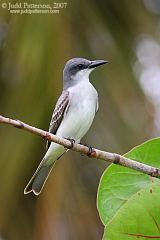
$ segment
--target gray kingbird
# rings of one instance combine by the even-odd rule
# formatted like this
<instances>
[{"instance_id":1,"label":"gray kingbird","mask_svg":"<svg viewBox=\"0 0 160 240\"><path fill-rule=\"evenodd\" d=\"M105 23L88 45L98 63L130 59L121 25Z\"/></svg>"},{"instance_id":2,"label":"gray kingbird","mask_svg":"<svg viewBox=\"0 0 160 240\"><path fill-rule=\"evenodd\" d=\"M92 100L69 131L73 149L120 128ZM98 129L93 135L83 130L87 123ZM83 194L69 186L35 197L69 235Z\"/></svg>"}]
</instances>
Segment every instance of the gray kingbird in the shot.
<instances>
[{"instance_id":1,"label":"gray kingbird","mask_svg":"<svg viewBox=\"0 0 160 240\"><path fill-rule=\"evenodd\" d=\"M61 95L58 100L53 113L50 124L49 132L54 134L60 137L72 139L77 143L80 143L81 138L86 134L90 127L92 123L96 113L98 109L98 95L96 90L90 82L89 79L89 75L94 68L108 62L104 60L99 60L91 61L81 58L73 58L67 62L64 68L63 73L63 90ZM32 192L36 195L40 194L41 191L52 169L56 162L67 150L62 146L56 143L52 142L47 142L47 151L43 159L32 177L24 190L24 195Z\"/></svg>"}]
</instances>

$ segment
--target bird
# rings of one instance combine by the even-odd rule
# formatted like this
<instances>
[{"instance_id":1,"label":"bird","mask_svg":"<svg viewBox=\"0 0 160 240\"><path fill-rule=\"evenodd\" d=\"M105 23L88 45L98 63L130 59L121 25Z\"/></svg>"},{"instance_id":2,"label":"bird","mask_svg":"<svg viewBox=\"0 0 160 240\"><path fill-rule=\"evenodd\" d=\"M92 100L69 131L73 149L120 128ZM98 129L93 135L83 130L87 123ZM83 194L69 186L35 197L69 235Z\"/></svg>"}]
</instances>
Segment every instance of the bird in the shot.
<instances>
[{"instance_id":1,"label":"bird","mask_svg":"<svg viewBox=\"0 0 160 240\"><path fill-rule=\"evenodd\" d=\"M105 60L93 60L93 61L82 58L72 58L66 62L63 71L63 87L62 92L55 106L52 116L49 128L49 132L63 138L70 139L74 140L74 142L79 143L84 136L88 131L94 119L95 115L98 110L98 94L94 86L90 83L89 76L92 71L99 66L100 66L109 62ZM39 165L37 169L31 178L24 190L24 195L32 192L36 195L40 194L44 186L46 181L56 162L67 150L62 146L56 143L47 141L47 150L45 155Z\"/></svg>"}]
</instances>

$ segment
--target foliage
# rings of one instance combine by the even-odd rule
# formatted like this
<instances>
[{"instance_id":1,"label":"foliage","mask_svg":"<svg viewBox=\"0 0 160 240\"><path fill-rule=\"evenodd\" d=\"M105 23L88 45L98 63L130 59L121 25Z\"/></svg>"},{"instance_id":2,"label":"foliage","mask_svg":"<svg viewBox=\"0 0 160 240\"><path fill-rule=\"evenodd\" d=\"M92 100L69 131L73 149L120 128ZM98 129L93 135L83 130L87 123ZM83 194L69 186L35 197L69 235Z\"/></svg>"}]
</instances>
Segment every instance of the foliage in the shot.
<instances>
[{"instance_id":1,"label":"foliage","mask_svg":"<svg viewBox=\"0 0 160 240\"><path fill-rule=\"evenodd\" d=\"M101 179L99 187L97 201L99 213L102 221L105 226L104 236L103 239L112 240L121 239L126 240L131 239L131 235L134 236L142 236L142 240L146 236L160 236L160 231L159 227L160 221L160 180L158 179L151 180L149 176L130 169L115 165L111 165L104 173ZM153 139L144 143L141 145L136 147L129 152L125 156L131 159L139 160L139 161L156 167L160 167L160 138L156 139Z\"/></svg>"}]
</instances>

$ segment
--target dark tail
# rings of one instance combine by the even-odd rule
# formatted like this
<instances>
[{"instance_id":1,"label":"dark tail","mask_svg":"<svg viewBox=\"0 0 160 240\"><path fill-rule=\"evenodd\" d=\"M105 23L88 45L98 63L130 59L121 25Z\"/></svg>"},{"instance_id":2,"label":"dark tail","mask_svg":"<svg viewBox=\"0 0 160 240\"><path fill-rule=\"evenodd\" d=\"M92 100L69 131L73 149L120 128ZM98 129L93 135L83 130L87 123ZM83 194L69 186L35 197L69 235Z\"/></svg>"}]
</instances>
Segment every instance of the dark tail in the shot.
<instances>
[{"instance_id":1,"label":"dark tail","mask_svg":"<svg viewBox=\"0 0 160 240\"><path fill-rule=\"evenodd\" d=\"M33 192L35 195L39 195L41 192L50 173L56 161L49 165L44 165L44 160L42 160L42 161L38 167L34 174L27 185L24 190L24 194L27 194L33 191Z\"/></svg>"}]
</instances>

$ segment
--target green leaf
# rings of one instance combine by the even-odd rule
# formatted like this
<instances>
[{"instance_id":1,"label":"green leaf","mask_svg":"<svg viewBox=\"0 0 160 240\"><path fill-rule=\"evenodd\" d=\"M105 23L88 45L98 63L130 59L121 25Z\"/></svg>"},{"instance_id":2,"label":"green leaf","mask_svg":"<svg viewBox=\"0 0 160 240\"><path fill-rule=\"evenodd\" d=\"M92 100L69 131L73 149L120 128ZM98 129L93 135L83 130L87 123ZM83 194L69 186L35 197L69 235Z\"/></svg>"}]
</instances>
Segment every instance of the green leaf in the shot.
<instances>
[{"instance_id":1,"label":"green leaf","mask_svg":"<svg viewBox=\"0 0 160 240\"><path fill-rule=\"evenodd\" d=\"M124 207L119 210L117 214L109 223L106 227L104 233L103 240L115 240L144 239L160 239L160 183L155 183L151 193L150 188L149 186L132 196L127 202Z\"/></svg>"},{"instance_id":2,"label":"green leaf","mask_svg":"<svg viewBox=\"0 0 160 240\"><path fill-rule=\"evenodd\" d=\"M142 190L150 184L151 180L149 176L134 170L130 169L120 166L112 164L104 173L100 181L97 198L97 205L100 217L104 225L108 224L114 218L118 211L120 211L134 195L138 192ZM141 145L134 148L129 153L125 154L126 157L151 165L151 166L160 167L160 138L156 138L146 142ZM154 179L155 184L160 179Z\"/></svg>"}]
</instances>

